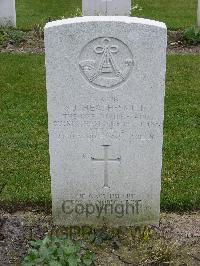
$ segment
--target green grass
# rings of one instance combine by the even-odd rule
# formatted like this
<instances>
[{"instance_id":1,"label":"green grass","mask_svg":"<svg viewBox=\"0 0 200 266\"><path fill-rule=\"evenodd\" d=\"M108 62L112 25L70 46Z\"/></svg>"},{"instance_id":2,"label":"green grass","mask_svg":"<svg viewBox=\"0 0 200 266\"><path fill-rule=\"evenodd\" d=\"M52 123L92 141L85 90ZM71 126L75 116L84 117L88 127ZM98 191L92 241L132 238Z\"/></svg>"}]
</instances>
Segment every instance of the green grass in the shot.
<instances>
[{"instance_id":1,"label":"green grass","mask_svg":"<svg viewBox=\"0 0 200 266\"><path fill-rule=\"evenodd\" d=\"M1 114L0 165L1 169L0 186L6 184L1 196L1 201L18 204L21 203L43 203L51 201L50 190L47 121L44 64L44 55L36 55L0 54L0 60L2 63L0 66ZM200 207L200 167L198 155L200 141L198 124L200 120L198 116L200 112L199 104L200 66L200 57L189 55L185 56L175 55L168 56L165 121L163 178L162 189L162 208L170 210L179 210L194 209Z\"/></svg>"},{"instance_id":2,"label":"green grass","mask_svg":"<svg viewBox=\"0 0 200 266\"><path fill-rule=\"evenodd\" d=\"M173 55L168 58L167 84L166 93L165 113L164 148L163 180L162 189L162 207L168 209L185 209L200 208L200 165L199 161L200 141L200 107L199 103L200 93L200 56L188 55Z\"/></svg>"},{"instance_id":3,"label":"green grass","mask_svg":"<svg viewBox=\"0 0 200 266\"><path fill-rule=\"evenodd\" d=\"M140 5L138 6L142 7L142 11L137 10L134 13L135 16L143 17L152 19L165 22L167 25L167 27L172 29L183 28L188 27L197 23L197 0L135 0L134 3Z\"/></svg>"},{"instance_id":4,"label":"green grass","mask_svg":"<svg viewBox=\"0 0 200 266\"><path fill-rule=\"evenodd\" d=\"M17 20L17 27L25 29L29 29L33 27L34 25L39 24L43 25L50 20L54 20L58 18L60 19L63 17L69 17L75 14L76 14L76 12L77 8L81 8L81 0L27 0L16 0Z\"/></svg>"},{"instance_id":5,"label":"green grass","mask_svg":"<svg viewBox=\"0 0 200 266\"><path fill-rule=\"evenodd\" d=\"M181 28L188 27L196 23L197 4L197 0L134 0L134 5L137 4L142 7L142 11L137 10L132 13L132 15L137 16L154 19L165 22L169 28ZM44 25L49 19L54 19L63 17L68 17L76 13L77 8L81 8L81 0L27 0L16 0L17 14L17 26L20 28L28 29L33 27L36 24L40 24Z\"/></svg>"},{"instance_id":6,"label":"green grass","mask_svg":"<svg viewBox=\"0 0 200 266\"><path fill-rule=\"evenodd\" d=\"M45 80L44 67L44 60L43 56L29 55L13 55L1 54L0 58L0 62L3 62L0 67L0 71L1 109L1 120L0 118L1 138L0 142L1 144L0 154L1 161L0 165L1 169L1 175L0 184L7 184L5 188L5 192L2 199L8 201L25 201L42 202L50 198L49 175L48 140L47 127L46 102Z\"/></svg>"}]
</instances>

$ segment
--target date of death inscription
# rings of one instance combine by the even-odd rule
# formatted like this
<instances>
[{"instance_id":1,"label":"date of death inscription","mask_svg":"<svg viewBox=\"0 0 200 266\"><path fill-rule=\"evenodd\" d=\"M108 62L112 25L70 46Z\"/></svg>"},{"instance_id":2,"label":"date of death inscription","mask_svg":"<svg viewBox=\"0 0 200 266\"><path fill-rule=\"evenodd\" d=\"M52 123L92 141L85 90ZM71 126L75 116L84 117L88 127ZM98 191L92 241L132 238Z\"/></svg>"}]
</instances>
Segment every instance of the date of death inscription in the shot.
<instances>
[{"instance_id":1,"label":"date of death inscription","mask_svg":"<svg viewBox=\"0 0 200 266\"><path fill-rule=\"evenodd\" d=\"M93 140L103 136L103 137L113 139L125 139L145 141L151 141L153 140L162 134L161 129L161 119L159 114L152 115L152 110L150 106L131 104L117 104L119 103L105 104L100 104L93 105L89 104L73 105L66 105L61 113L57 115L58 119L54 119L52 126L55 133L59 135L59 138L76 139L88 139Z\"/></svg>"}]
</instances>

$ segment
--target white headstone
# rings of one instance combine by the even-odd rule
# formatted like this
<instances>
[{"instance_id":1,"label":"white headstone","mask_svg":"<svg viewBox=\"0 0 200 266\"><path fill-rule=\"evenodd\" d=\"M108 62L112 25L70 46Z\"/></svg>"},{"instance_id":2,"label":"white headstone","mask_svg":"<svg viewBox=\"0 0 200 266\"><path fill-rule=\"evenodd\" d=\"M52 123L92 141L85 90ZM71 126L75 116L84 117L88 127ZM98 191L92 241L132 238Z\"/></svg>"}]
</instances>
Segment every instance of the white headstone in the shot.
<instances>
[{"instance_id":1,"label":"white headstone","mask_svg":"<svg viewBox=\"0 0 200 266\"><path fill-rule=\"evenodd\" d=\"M200 28L200 0L198 0L198 4L197 13L197 24Z\"/></svg>"},{"instance_id":2,"label":"white headstone","mask_svg":"<svg viewBox=\"0 0 200 266\"><path fill-rule=\"evenodd\" d=\"M131 0L82 0L82 12L84 16L93 16L102 15L112 16L117 15L124 16L128 16L130 15L131 7Z\"/></svg>"},{"instance_id":3,"label":"white headstone","mask_svg":"<svg viewBox=\"0 0 200 266\"><path fill-rule=\"evenodd\" d=\"M51 175L52 181L53 215L56 224L73 225L86 224L101 225L106 223L111 226L155 223L159 222L162 154L164 105L164 99L167 32L165 24L145 19L122 17L82 17L52 22L47 24L45 28L46 63L48 103L48 121Z\"/></svg>"},{"instance_id":4,"label":"white headstone","mask_svg":"<svg viewBox=\"0 0 200 266\"><path fill-rule=\"evenodd\" d=\"M15 4L15 0L0 0L0 26L11 26L15 27L16 25L16 15Z\"/></svg>"}]
</instances>

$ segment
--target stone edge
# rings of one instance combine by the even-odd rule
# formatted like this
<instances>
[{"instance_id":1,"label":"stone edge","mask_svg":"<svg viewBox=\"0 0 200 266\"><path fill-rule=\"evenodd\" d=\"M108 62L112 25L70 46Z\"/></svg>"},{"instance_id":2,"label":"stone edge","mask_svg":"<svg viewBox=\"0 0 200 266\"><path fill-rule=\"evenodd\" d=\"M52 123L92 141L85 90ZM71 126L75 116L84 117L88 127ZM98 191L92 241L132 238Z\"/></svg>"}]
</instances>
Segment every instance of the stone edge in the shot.
<instances>
[{"instance_id":1,"label":"stone edge","mask_svg":"<svg viewBox=\"0 0 200 266\"><path fill-rule=\"evenodd\" d=\"M131 23L135 24L139 24L143 25L152 26L165 29L167 28L165 23L153 20L135 17L117 16L83 16L85 17L80 17L64 19L55 21L49 22L45 25L45 30L50 28L64 25L71 24L79 23L94 22L120 22L129 24Z\"/></svg>"}]
</instances>

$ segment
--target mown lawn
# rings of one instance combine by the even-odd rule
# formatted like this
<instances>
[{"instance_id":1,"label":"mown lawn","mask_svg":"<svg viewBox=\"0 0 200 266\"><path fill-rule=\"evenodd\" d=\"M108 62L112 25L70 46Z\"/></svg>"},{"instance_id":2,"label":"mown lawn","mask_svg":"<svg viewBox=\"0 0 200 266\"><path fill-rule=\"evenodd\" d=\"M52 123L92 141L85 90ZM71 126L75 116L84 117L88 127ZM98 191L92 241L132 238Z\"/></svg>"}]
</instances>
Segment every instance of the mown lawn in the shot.
<instances>
[{"instance_id":1,"label":"mown lawn","mask_svg":"<svg viewBox=\"0 0 200 266\"><path fill-rule=\"evenodd\" d=\"M81 7L81 2L82 0L50 0L16 0L17 20L17 26L18 28L29 29L39 24L43 26L47 22L50 20L61 19L62 17L66 17L75 16L76 13L78 8L80 9ZM80 12L79 15L80 17Z\"/></svg>"},{"instance_id":2,"label":"mown lawn","mask_svg":"<svg viewBox=\"0 0 200 266\"><path fill-rule=\"evenodd\" d=\"M197 5L197 0L133 0L134 5L138 5L142 8L141 12L139 9L132 12L132 16L137 16L154 19L165 22L169 28L182 28L190 26L196 23ZM63 17L75 16L77 8L81 9L81 4L82 0L33 0L16 0L17 14L17 27L27 29L34 27L32 26L39 24L43 25L49 20L55 19Z\"/></svg>"},{"instance_id":3,"label":"mown lawn","mask_svg":"<svg viewBox=\"0 0 200 266\"><path fill-rule=\"evenodd\" d=\"M164 140L164 157L163 172L162 195L162 208L171 209L183 209L200 208L200 140L200 106L199 102L200 96L200 56L188 55L172 55L168 57L167 76L166 98L165 105L165 117Z\"/></svg>"},{"instance_id":4,"label":"mown lawn","mask_svg":"<svg viewBox=\"0 0 200 266\"><path fill-rule=\"evenodd\" d=\"M51 201L50 191L47 121L45 81L44 64L44 56L40 55L34 55L0 54L0 80L1 102L0 106L1 110L0 125L1 133L0 146L0 166L1 168L0 189L5 187L0 195L0 201L10 203L43 203ZM175 210L188 210L200 207L200 176L199 151L200 136L198 127L200 110L199 104L200 90L200 57L189 55L185 56L175 55L168 56L166 99L164 146L164 157L162 191L162 209Z\"/></svg>"},{"instance_id":5,"label":"mown lawn","mask_svg":"<svg viewBox=\"0 0 200 266\"><path fill-rule=\"evenodd\" d=\"M165 22L168 28L175 29L188 27L192 25L196 25L197 17L197 1L199 0L133 0L135 1L133 2L143 9L141 11L137 10L132 13L136 16L148 18L156 20Z\"/></svg>"}]
</instances>

